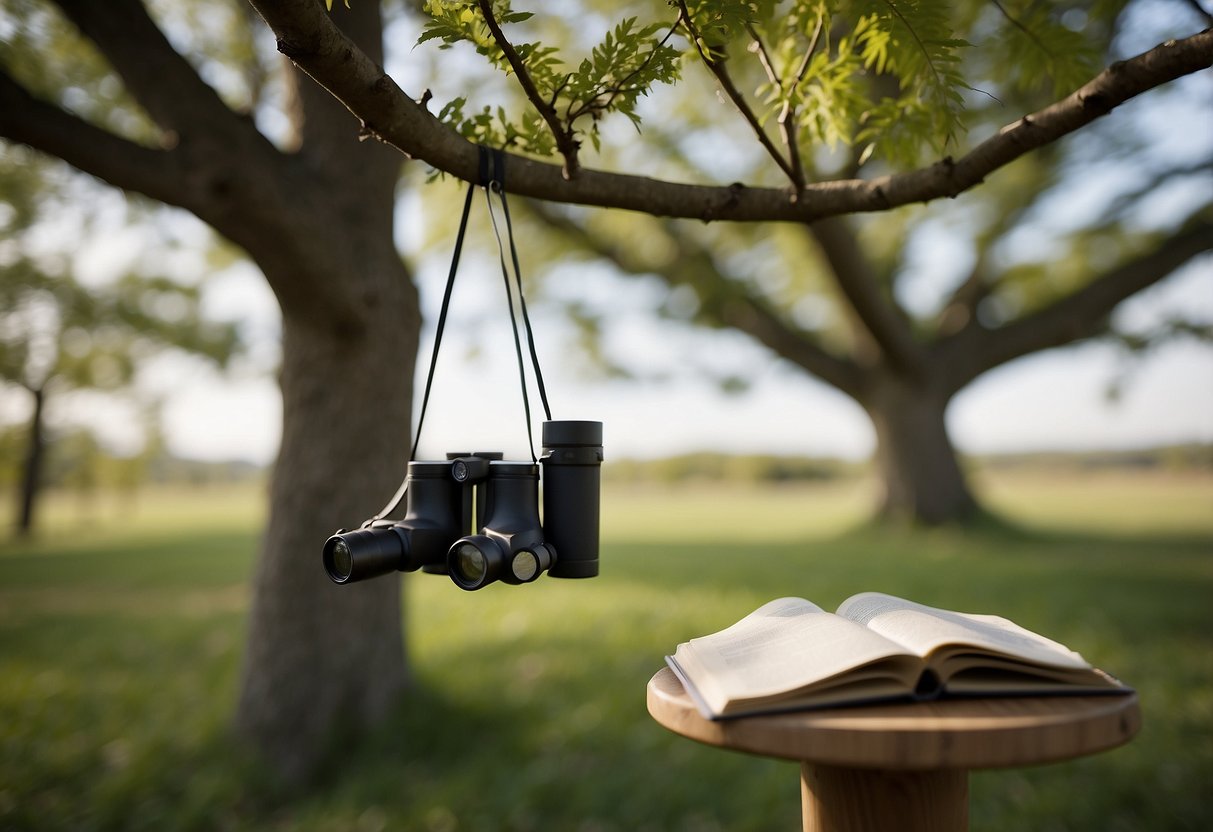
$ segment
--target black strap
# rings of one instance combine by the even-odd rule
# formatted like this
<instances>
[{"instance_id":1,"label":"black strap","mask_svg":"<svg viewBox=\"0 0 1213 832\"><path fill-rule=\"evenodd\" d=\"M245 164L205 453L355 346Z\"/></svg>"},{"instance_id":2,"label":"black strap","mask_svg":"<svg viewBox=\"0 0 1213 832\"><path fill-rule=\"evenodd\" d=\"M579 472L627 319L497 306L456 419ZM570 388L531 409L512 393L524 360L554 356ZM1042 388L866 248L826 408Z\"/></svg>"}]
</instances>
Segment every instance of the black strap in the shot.
<instances>
[{"instance_id":1,"label":"black strap","mask_svg":"<svg viewBox=\"0 0 1213 832\"><path fill-rule=\"evenodd\" d=\"M535 344L532 328L524 297L517 250L515 243L504 183L505 158L501 151L494 151L502 157L498 160L497 167L501 174L501 186L498 192L505 218L512 262L518 291L519 303L527 335L529 350L538 388L546 419L551 422L552 417Z\"/></svg>"},{"instance_id":2,"label":"black strap","mask_svg":"<svg viewBox=\"0 0 1213 832\"><path fill-rule=\"evenodd\" d=\"M496 192L501 202L506 224L515 281L535 377L547 421L552 418L524 296L517 252L505 191L505 154L499 149L490 150L482 146L479 150L479 186L484 188L491 221L499 252L518 364L528 439L532 460L536 461L523 353L503 246L492 204L491 193ZM437 325L418 422L409 456L409 462L414 460L419 444L441 344L470 213L472 198L477 183L469 183ZM407 490L407 474L388 504L375 515L363 523L365 527L396 512L404 500Z\"/></svg>"},{"instance_id":3,"label":"black strap","mask_svg":"<svg viewBox=\"0 0 1213 832\"><path fill-rule=\"evenodd\" d=\"M528 437L528 444L533 462L537 461L534 448L529 398L526 380L525 367L518 323L515 313L509 274L505 258L505 251L492 201L492 192L503 193L504 167L499 160L503 160L503 154L499 157L499 151L494 151L493 180L485 191L486 203L499 253L499 258L510 316L510 320L515 348L524 408L525 425ZM521 302L521 287L519 283L520 300Z\"/></svg>"}]
</instances>

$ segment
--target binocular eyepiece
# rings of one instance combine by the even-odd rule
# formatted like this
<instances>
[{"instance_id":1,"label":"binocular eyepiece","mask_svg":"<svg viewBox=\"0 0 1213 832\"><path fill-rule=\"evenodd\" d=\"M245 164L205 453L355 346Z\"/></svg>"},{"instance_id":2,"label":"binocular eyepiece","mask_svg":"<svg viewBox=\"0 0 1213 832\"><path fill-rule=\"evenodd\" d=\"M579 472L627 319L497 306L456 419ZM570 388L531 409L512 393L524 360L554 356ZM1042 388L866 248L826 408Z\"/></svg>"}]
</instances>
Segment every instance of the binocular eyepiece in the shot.
<instances>
[{"instance_id":1,"label":"binocular eyepiece","mask_svg":"<svg viewBox=\"0 0 1213 832\"><path fill-rule=\"evenodd\" d=\"M457 586L472 591L499 580L511 584L530 583L546 571L553 577L580 578L598 575L600 480L600 466L603 458L601 421L551 421L543 423L543 453L539 463L506 461L497 452L451 453L446 461L416 461L408 463L405 518L398 520L377 519L362 529L335 533L323 546L323 564L330 579L341 585L398 571L448 574ZM543 481L543 523L539 513L540 469Z\"/></svg>"}]
</instances>

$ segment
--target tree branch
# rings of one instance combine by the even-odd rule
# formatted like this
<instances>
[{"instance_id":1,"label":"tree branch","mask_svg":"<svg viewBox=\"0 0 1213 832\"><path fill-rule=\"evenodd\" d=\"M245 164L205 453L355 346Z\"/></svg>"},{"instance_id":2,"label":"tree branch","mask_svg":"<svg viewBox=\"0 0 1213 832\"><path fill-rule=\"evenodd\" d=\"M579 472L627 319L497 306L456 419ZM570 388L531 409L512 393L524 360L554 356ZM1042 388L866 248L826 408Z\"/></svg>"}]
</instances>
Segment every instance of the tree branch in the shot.
<instances>
[{"instance_id":1,"label":"tree branch","mask_svg":"<svg viewBox=\"0 0 1213 832\"><path fill-rule=\"evenodd\" d=\"M509 41L495 18L489 0L478 0L478 6L484 16L492 37L499 47L513 70L527 98L540 114L551 131L558 151L564 159L563 176L570 180L575 177L579 169L578 155L579 143L573 138L572 129L562 123L554 106L545 100L536 87L521 56Z\"/></svg>"},{"instance_id":2,"label":"tree branch","mask_svg":"<svg viewBox=\"0 0 1213 832\"><path fill-rule=\"evenodd\" d=\"M938 350L947 354L960 370L953 380L953 388L957 390L982 373L1014 359L1045 349L1061 346L1099 334L1106 326L1106 318L1120 302L1163 279L1195 257L1213 249L1213 220L1202 218L1146 253L1103 274L1069 296L995 330L969 328L953 337L940 340Z\"/></svg>"},{"instance_id":3,"label":"tree branch","mask_svg":"<svg viewBox=\"0 0 1213 832\"><path fill-rule=\"evenodd\" d=\"M121 77L126 88L157 124L180 135L213 133L223 128L236 129L237 125L244 125L247 130L255 132L251 121L242 121L223 102L213 88L206 84L185 58L175 50L138 0L110 0L100 3L89 0L54 0L65 14L101 51L108 62Z\"/></svg>"},{"instance_id":4,"label":"tree branch","mask_svg":"<svg viewBox=\"0 0 1213 832\"><path fill-rule=\"evenodd\" d=\"M956 287L943 303L938 318L937 332L944 336L956 334L966 327L979 327L976 311L980 303L994 291L1003 280L1003 276L996 276L991 273L990 261L997 242L1012 232L1037 206L1042 198L1048 191L1045 185L1052 177L1046 173L1042 178L1040 169L1030 170L1031 180L1017 188L1014 204L1010 207L995 207L995 219L975 239L976 256L970 272ZM1019 195L1024 192L1031 195L1025 199Z\"/></svg>"},{"instance_id":5,"label":"tree branch","mask_svg":"<svg viewBox=\"0 0 1213 832\"><path fill-rule=\"evenodd\" d=\"M784 189L697 185L584 169L575 180L564 179L561 167L515 155L508 158L511 192L525 196L567 203L636 210L653 215L729 221L808 221L847 213L884 211L897 206L959 195L1019 157L1075 131L1140 93L1213 65L1213 29L1179 41L1170 41L1134 58L1113 65L1067 98L1008 126L957 160L947 159L922 169L868 180L846 180L809 184L797 198ZM307 0L250 0L278 37L279 49L335 95L363 122L366 129L407 155L466 181L478 180L479 155L475 145L463 139L408 96L381 69L338 31L318 3Z\"/></svg>"},{"instance_id":6,"label":"tree branch","mask_svg":"<svg viewBox=\"0 0 1213 832\"><path fill-rule=\"evenodd\" d=\"M791 103L796 90L803 80L812 55L816 48L823 28L824 16L818 18L818 22L807 49L800 62L790 87L786 87L784 82L775 69L774 64L768 51L758 32L751 26L747 25L747 30L754 42L761 62L770 82L779 88L785 98L777 120L780 129L781 137L788 152L789 175L798 192L804 188L805 182L804 170L799 149L796 124L796 107Z\"/></svg>"},{"instance_id":7,"label":"tree branch","mask_svg":"<svg viewBox=\"0 0 1213 832\"><path fill-rule=\"evenodd\" d=\"M825 255L837 284L849 303L864 330L870 335L885 362L912 374L921 371L925 353L921 345L915 338L907 320L893 300L880 290L880 282L844 218L836 217L817 221L808 228Z\"/></svg>"},{"instance_id":8,"label":"tree branch","mask_svg":"<svg viewBox=\"0 0 1213 832\"><path fill-rule=\"evenodd\" d=\"M752 129L761 145L795 186L798 191L804 182L798 182L791 165L776 148L747 102L732 80L728 72L723 59L718 59L702 46L702 38L691 16L684 0L678 0L681 18L690 38L704 64L717 80L723 90Z\"/></svg>"},{"instance_id":9,"label":"tree branch","mask_svg":"<svg viewBox=\"0 0 1213 832\"><path fill-rule=\"evenodd\" d=\"M136 191L161 201L180 206L179 183L181 173L177 151L151 149L117 136L32 95L0 68L0 136L62 159L77 168L124 190Z\"/></svg>"},{"instance_id":10,"label":"tree branch","mask_svg":"<svg viewBox=\"0 0 1213 832\"><path fill-rule=\"evenodd\" d=\"M851 362L826 350L818 344L812 334L791 324L763 298L747 289L743 283L722 273L712 253L685 234L669 229L679 253L660 264L639 261L628 247L618 245L593 232L580 223L541 204L528 204L529 209L547 225L571 240L578 246L603 258L628 274L655 274L671 286L686 285L694 288L707 282L725 288L724 295L714 303L709 302L710 293L699 292L700 302L716 323L743 331L776 354L853 397L861 390L861 370Z\"/></svg>"}]
</instances>

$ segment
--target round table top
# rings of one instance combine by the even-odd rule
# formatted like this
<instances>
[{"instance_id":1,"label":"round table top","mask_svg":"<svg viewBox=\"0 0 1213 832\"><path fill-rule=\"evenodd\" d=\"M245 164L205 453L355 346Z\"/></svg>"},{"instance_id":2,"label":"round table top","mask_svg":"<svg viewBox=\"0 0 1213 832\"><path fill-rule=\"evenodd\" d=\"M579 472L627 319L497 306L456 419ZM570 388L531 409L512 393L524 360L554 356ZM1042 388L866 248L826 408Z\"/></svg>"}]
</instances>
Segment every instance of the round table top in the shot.
<instances>
[{"instance_id":1,"label":"round table top","mask_svg":"<svg viewBox=\"0 0 1213 832\"><path fill-rule=\"evenodd\" d=\"M674 732L705 743L762 755L799 760L821 765L887 769L993 768L1032 765L1074 758L1113 748L1130 740L1141 726L1136 693L1089 696L1058 696L957 699L838 708L710 721L701 715L675 675L664 667L647 684L648 711L658 723Z\"/></svg>"}]
</instances>

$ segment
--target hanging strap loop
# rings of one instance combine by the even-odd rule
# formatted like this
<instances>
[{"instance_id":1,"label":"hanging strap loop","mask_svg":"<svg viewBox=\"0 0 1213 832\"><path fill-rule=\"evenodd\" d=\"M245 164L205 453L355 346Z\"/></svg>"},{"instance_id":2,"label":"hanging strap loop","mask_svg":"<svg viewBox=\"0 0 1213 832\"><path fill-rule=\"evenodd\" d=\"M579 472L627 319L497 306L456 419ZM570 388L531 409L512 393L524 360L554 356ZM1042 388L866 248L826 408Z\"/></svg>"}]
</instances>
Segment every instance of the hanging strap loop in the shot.
<instances>
[{"instance_id":1,"label":"hanging strap loop","mask_svg":"<svg viewBox=\"0 0 1213 832\"><path fill-rule=\"evenodd\" d=\"M503 151L479 146L479 183L470 183L466 194L436 329L418 422L411 447L408 462L414 461L418 449L457 272L470 214L473 193L478 186L484 188L491 222L498 247L518 365L529 446L533 462L538 460L535 454L525 367L517 319L514 309L509 273L491 196L495 192L500 200L505 220L515 281L533 369L547 421L552 418L529 317L524 297L518 257L505 191L505 155ZM404 501L407 491L407 474L390 501L377 513L362 524L364 528L395 513Z\"/></svg>"}]
</instances>

